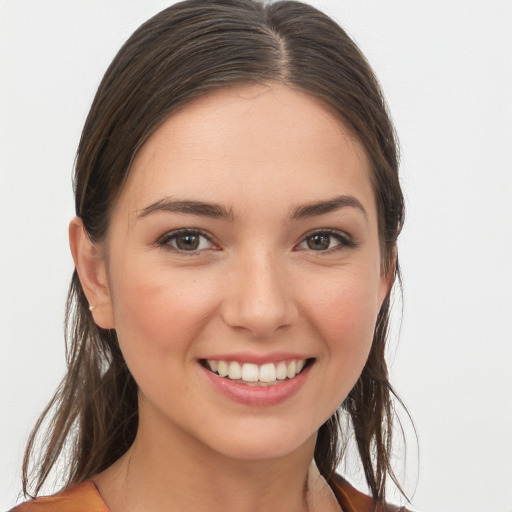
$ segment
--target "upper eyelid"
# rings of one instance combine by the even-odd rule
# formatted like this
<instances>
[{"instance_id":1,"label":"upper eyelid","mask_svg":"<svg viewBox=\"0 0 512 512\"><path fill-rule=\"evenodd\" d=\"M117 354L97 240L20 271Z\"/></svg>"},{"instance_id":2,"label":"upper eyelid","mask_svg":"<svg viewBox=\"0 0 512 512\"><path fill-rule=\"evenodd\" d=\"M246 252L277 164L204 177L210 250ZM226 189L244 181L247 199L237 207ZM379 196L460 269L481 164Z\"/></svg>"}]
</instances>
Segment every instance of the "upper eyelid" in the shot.
<instances>
[{"instance_id":1,"label":"upper eyelid","mask_svg":"<svg viewBox=\"0 0 512 512\"><path fill-rule=\"evenodd\" d=\"M219 245L215 237L211 234L199 228L178 228L180 229L171 230L158 237L156 241L157 244L163 244L173 238L182 234L196 234L205 237L210 242L214 244ZM296 242L295 246L301 243L309 237L318 234L326 234L338 237L348 242L355 244L354 237L345 231L332 228L315 228L301 235L300 239Z\"/></svg>"},{"instance_id":2,"label":"upper eyelid","mask_svg":"<svg viewBox=\"0 0 512 512\"><path fill-rule=\"evenodd\" d=\"M311 230L307 232L301 236L300 241L302 241L307 238L316 234L323 234L336 235L347 240L354 241L354 237L352 235L345 231L332 228L317 228Z\"/></svg>"},{"instance_id":3,"label":"upper eyelid","mask_svg":"<svg viewBox=\"0 0 512 512\"><path fill-rule=\"evenodd\" d=\"M317 228L305 233L295 245L294 247L297 248L302 244L310 237L319 234L326 234L333 237L338 239L339 243L339 246L329 249L322 251L312 251L319 255L322 254L328 254L344 248L347 249L351 248L355 248L358 244L354 237L345 231L331 228Z\"/></svg>"},{"instance_id":4,"label":"upper eyelid","mask_svg":"<svg viewBox=\"0 0 512 512\"><path fill-rule=\"evenodd\" d=\"M156 239L156 244L164 244L171 239L183 234L193 234L197 235L202 236L212 243L216 245L215 238L211 234L200 229L196 228L179 228L181 229L172 230L165 233L160 236Z\"/></svg>"},{"instance_id":5,"label":"upper eyelid","mask_svg":"<svg viewBox=\"0 0 512 512\"><path fill-rule=\"evenodd\" d=\"M162 234L160 238L170 237L182 234L186 234L188 233L192 234L196 234L204 236L209 239L212 238L212 235L205 231L199 228L180 228L176 229L170 230Z\"/></svg>"}]
</instances>

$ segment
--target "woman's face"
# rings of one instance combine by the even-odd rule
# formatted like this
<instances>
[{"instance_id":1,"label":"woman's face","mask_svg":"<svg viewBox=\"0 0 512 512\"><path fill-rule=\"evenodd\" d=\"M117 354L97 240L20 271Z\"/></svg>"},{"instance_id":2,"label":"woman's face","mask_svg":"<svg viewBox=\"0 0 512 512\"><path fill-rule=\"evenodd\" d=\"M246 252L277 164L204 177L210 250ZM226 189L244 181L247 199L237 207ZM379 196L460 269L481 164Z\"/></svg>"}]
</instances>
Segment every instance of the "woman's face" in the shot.
<instances>
[{"instance_id":1,"label":"woman's face","mask_svg":"<svg viewBox=\"0 0 512 512\"><path fill-rule=\"evenodd\" d=\"M369 177L370 168L362 148L341 123L317 99L275 83L270 86L247 86L212 93L171 116L152 136L138 154L113 213L104 249L109 298L100 308L109 312L103 327L115 328L128 366L140 388L140 433L150 429L155 440L170 435L233 458L262 459L288 454L313 441L318 428L332 415L358 379L370 350L376 318L389 286L381 273L376 208Z\"/></svg>"}]
</instances>

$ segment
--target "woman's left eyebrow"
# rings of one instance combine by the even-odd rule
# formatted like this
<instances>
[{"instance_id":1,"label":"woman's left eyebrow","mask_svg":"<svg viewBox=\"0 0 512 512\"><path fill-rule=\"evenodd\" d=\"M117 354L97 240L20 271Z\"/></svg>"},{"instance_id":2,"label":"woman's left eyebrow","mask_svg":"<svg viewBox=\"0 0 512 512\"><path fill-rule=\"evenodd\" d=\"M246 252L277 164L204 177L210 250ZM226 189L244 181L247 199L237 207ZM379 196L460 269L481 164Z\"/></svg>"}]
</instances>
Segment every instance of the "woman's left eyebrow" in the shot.
<instances>
[{"instance_id":1,"label":"woman's left eyebrow","mask_svg":"<svg viewBox=\"0 0 512 512\"><path fill-rule=\"evenodd\" d=\"M306 204L299 206L292 211L290 215L292 219L299 219L321 215L349 207L354 208L362 212L366 219L368 218L367 212L361 203L356 197L349 195L341 195L325 201L319 201Z\"/></svg>"}]
</instances>

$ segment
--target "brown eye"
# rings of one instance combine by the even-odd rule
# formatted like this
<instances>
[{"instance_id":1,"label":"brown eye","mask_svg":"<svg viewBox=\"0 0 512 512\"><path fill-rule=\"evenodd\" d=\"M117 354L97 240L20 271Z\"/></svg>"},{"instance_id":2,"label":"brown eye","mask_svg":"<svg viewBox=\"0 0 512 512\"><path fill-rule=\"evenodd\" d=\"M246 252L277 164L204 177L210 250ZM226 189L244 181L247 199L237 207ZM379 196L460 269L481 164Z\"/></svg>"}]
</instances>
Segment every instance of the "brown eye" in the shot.
<instances>
[{"instance_id":1,"label":"brown eye","mask_svg":"<svg viewBox=\"0 0 512 512\"><path fill-rule=\"evenodd\" d=\"M307 247L312 250L320 251L329 249L331 242L331 236L327 234L315 234L315 235L308 237L306 240Z\"/></svg>"},{"instance_id":2,"label":"brown eye","mask_svg":"<svg viewBox=\"0 0 512 512\"><path fill-rule=\"evenodd\" d=\"M347 234L343 232L327 230L329 231L318 231L305 236L303 240L298 247L301 249L311 250L317 252L331 252L356 246L354 240Z\"/></svg>"},{"instance_id":3,"label":"brown eye","mask_svg":"<svg viewBox=\"0 0 512 512\"><path fill-rule=\"evenodd\" d=\"M200 237L196 235L192 234L185 234L179 236L175 238L175 243L176 247L180 250L188 251L192 250L197 250L199 246L200 242Z\"/></svg>"},{"instance_id":4,"label":"brown eye","mask_svg":"<svg viewBox=\"0 0 512 512\"><path fill-rule=\"evenodd\" d=\"M179 231L171 232L162 237L158 242L159 245L175 250L177 252L187 252L191 253L212 248L213 244L209 238L205 234L195 231L181 230Z\"/></svg>"}]
</instances>

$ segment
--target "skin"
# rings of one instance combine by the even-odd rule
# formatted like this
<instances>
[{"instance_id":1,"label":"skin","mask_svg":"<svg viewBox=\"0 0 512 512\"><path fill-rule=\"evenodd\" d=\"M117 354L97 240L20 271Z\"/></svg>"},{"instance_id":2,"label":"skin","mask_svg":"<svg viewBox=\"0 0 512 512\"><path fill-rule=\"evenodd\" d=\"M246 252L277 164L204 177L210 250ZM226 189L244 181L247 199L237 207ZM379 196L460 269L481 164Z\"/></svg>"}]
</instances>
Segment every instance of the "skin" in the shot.
<instances>
[{"instance_id":1,"label":"skin","mask_svg":"<svg viewBox=\"0 0 512 512\"><path fill-rule=\"evenodd\" d=\"M381 272L376 209L365 152L343 124L315 98L279 84L248 86L215 92L195 101L167 120L152 136L137 155L126 184L114 207L106 240L93 246L84 233L80 219L73 219L70 228L71 249L97 325L116 329L123 354L140 390L140 426L134 446L116 464L94 479L111 512L170 509L183 511L340 510L312 461L317 431L343 401L359 377L370 350L376 318L391 283ZM293 396L275 405L261 406L237 403L212 387L199 360L233 352L263 357L282 352L304 355L313 361L302 387ZM213 202L228 213L223 217L171 211L152 206L168 200ZM196 251L177 250L177 239L163 236L186 227L206 234ZM348 204L323 213L292 216L305 205L328 202L339 196L352 198ZM318 234L328 247L318 251L311 233Z\"/></svg>"}]
</instances>

